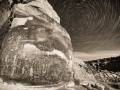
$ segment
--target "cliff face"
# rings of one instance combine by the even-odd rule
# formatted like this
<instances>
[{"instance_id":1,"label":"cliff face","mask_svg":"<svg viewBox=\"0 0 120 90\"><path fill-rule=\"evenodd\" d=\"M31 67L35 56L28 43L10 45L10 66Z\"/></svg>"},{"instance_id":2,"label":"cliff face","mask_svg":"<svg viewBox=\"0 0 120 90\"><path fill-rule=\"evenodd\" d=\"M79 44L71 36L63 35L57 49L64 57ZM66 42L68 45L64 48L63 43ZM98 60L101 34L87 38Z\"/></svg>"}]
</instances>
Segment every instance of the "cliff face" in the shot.
<instances>
[{"instance_id":1,"label":"cliff face","mask_svg":"<svg viewBox=\"0 0 120 90\"><path fill-rule=\"evenodd\" d=\"M3 41L1 52L1 61L0 66L1 70L1 76L5 76L15 80L20 80L30 84L47 84L47 85L51 84L55 84L60 82L63 81L67 82L72 79L72 49L71 40L68 33L66 31L59 23L60 21L59 17L47 1L48 0L36 0L29 2L26 4L19 3L19 4L14 5L12 9L13 9L14 17L9 30Z\"/></svg>"},{"instance_id":2,"label":"cliff face","mask_svg":"<svg viewBox=\"0 0 120 90\"><path fill-rule=\"evenodd\" d=\"M115 72L116 71L120 71L120 56L116 57L107 58L98 60L89 61L86 61L86 65L87 64L94 67L95 68L99 70L106 70Z\"/></svg>"},{"instance_id":3,"label":"cliff face","mask_svg":"<svg viewBox=\"0 0 120 90\"><path fill-rule=\"evenodd\" d=\"M88 61L85 62L89 68L90 69L91 69L94 74L94 75L97 80L98 81L102 83L106 86L108 90L112 90L110 89L115 90L119 90L120 88L120 82L119 84L120 80L120 56L116 57L108 58L98 60Z\"/></svg>"}]
</instances>

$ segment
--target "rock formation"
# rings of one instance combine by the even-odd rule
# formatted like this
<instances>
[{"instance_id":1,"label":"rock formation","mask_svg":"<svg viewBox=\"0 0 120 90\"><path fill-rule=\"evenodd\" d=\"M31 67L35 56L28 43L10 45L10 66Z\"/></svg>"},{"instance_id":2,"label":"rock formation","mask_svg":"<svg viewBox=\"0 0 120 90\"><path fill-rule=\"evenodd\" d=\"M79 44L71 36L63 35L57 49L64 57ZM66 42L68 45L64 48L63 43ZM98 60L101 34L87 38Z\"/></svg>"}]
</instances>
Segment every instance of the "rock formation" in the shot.
<instances>
[{"instance_id":1,"label":"rock formation","mask_svg":"<svg viewBox=\"0 0 120 90\"><path fill-rule=\"evenodd\" d=\"M60 82L63 81L67 82L72 79L72 52L72 48L71 41L69 35L63 27L59 24L60 20L57 14L46 0L34 0L36 1L32 1L25 4L19 3L14 5L13 8L14 17L9 31L5 37L2 45L1 54L1 76L6 76L12 79L21 80L31 84L47 84L47 85L51 84L55 84Z\"/></svg>"},{"instance_id":2,"label":"rock formation","mask_svg":"<svg viewBox=\"0 0 120 90\"><path fill-rule=\"evenodd\" d=\"M102 83L106 86L108 90L119 90L120 88L120 56L116 57L115 57L100 59L99 60L87 61L85 62L89 68L90 69L91 69L94 74L94 75L97 80L98 81Z\"/></svg>"},{"instance_id":3,"label":"rock formation","mask_svg":"<svg viewBox=\"0 0 120 90\"><path fill-rule=\"evenodd\" d=\"M3 14L1 9L0 15L4 18L1 19L0 28L2 34L6 34L7 35L2 35L4 39L2 44L0 62L0 89L6 88L6 90L10 88L13 89L15 88L20 90L22 85L22 90L26 89L30 90L31 89L38 88L34 90L37 90L44 87L40 86L41 85L45 85L44 88L46 88L47 87L48 90L66 90L70 89L79 90L104 90L105 88L102 84L98 83L99 78L103 80L101 73L97 73L99 72L94 68L91 68L91 66L88 66L81 60L72 56L72 46L70 37L66 30L60 25L60 18L47 1L48 0L9 0L9 3L7 0L1 1L1 6L3 5L8 6L4 4L7 3L11 8L7 7L3 8ZM10 85L7 84L11 82L15 85L15 87ZM48 89L47 85L48 85L50 89ZM9 86L8 87L4 87L7 85ZM17 88L16 86L21 86ZM30 86L30 85L34 85L35 86ZM111 75L114 76L116 75ZM40 85L38 86L35 85Z\"/></svg>"},{"instance_id":4,"label":"rock formation","mask_svg":"<svg viewBox=\"0 0 120 90\"><path fill-rule=\"evenodd\" d=\"M97 83L97 82L92 72L83 61L79 59L74 57L73 60L73 64L74 76L75 80L79 81L80 84L84 85L93 84Z\"/></svg>"},{"instance_id":5,"label":"rock formation","mask_svg":"<svg viewBox=\"0 0 120 90\"><path fill-rule=\"evenodd\" d=\"M9 0L4 0L0 1L0 49L2 45L2 42L4 38L10 27L12 17L11 10L11 6L9 2L7 1Z\"/></svg>"},{"instance_id":6,"label":"rock formation","mask_svg":"<svg viewBox=\"0 0 120 90\"><path fill-rule=\"evenodd\" d=\"M120 71L120 56L115 57L107 58L96 60L86 61L85 63L89 65L94 67L95 68L99 70L106 70L116 72L116 71Z\"/></svg>"}]
</instances>

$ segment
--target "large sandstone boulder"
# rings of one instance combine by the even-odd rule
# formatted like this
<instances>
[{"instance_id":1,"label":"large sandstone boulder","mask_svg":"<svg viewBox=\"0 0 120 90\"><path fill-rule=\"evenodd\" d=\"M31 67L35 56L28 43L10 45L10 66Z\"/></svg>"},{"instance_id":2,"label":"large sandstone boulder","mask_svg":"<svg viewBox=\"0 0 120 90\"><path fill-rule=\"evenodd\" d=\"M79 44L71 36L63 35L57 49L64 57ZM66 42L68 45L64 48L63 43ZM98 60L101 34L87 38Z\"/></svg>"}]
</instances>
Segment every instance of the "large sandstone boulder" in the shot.
<instances>
[{"instance_id":1,"label":"large sandstone boulder","mask_svg":"<svg viewBox=\"0 0 120 90\"><path fill-rule=\"evenodd\" d=\"M13 7L15 18L13 19L11 27L8 33L5 37L2 45L0 66L1 76L3 76L19 81L23 81L29 84L45 84L43 85L55 84L63 81L67 82L71 80L72 78L72 49L71 40L68 33L66 31L59 23L59 17L48 3L46 0L37 0L24 4L17 4Z\"/></svg>"}]
</instances>

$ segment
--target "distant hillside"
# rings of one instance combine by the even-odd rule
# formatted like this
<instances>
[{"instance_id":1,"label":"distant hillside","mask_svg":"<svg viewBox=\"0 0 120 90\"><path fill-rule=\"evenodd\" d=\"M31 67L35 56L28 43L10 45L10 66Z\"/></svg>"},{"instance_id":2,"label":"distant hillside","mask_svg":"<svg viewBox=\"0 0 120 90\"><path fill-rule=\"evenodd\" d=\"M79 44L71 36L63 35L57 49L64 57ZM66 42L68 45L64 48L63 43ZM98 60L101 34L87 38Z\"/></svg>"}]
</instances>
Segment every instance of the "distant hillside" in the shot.
<instances>
[{"instance_id":1,"label":"distant hillside","mask_svg":"<svg viewBox=\"0 0 120 90\"><path fill-rule=\"evenodd\" d=\"M94 67L99 70L103 70L114 71L120 71L120 56L116 56L118 57L113 57L101 59L88 61L85 61L86 64Z\"/></svg>"}]
</instances>

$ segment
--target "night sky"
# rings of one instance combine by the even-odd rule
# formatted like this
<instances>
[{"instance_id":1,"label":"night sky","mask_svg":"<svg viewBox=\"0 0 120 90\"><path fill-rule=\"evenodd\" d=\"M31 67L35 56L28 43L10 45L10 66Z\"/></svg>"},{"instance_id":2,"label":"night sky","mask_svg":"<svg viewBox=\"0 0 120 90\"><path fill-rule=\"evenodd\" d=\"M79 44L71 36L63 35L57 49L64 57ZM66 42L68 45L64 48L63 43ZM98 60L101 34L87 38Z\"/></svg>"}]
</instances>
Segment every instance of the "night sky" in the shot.
<instances>
[{"instance_id":1,"label":"night sky","mask_svg":"<svg viewBox=\"0 0 120 90\"><path fill-rule=\"evenodd\" d=\"M100 51L120 51L120 0L48 0L58 14L61 20L61 24L68 32L69 33L72 40L73 48L74 52L81 52L90 53Z\"/></svg>"}]
</instances>

